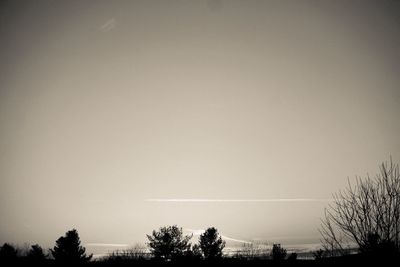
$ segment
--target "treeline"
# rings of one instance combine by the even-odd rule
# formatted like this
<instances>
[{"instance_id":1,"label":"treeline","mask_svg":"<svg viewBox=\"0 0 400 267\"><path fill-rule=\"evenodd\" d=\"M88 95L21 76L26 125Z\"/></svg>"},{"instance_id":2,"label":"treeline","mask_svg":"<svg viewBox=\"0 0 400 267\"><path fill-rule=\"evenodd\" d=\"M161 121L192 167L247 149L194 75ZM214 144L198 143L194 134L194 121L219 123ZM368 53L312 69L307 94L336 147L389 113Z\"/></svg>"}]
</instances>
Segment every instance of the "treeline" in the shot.
<instances>
[{"instance_id":1,"label":"treeline","mask_svg":"<svg viewBox=\"0 0 400 267\"><path fill-rule=\"evenodd\" d=\"M130 250L112 252L108 255L97 259L93 259L93 254L88 255L85 248L81 244L80 238L76 229L72 229L56 240L55 245L47 254L44 249L37 244L31 246L28 250L22 251L7 243L3 244L0 249L0 265L21 266L66 266L87 265L110 266L122 266L134 263L141 266L152 265L184 265L189 263L193 265L200 265L212 263L222 265L236 266L247 265L257 266L269 262L270 266L283 265L308 266L327 266L344 263L358 263L389 260L386 258L368 258L361 254L357 254L333 257L324 250L315 251L313 260L298 260L296 252L290 254L279 244L274 244L270 251L265 251L261 254L239 254L232 256L224 255L223 251L226 244L216 228L210 227L201 234L197 243L190 242L193 235L185 235L180 227L173 225L159 228L147 236L147 248L137 247ZM391 262L396 262L400 258L390 258Z\"/></svg>"},{"instance_id":2,"label":"treeline","mask_svg":"<svg viewBox=\"0 0 400 267\"><path fill-rule=\"evenodd\" d=\"M389 162L385 162L380 165L380 172L373 178L368 176L363 179L358 177L354 185L349 184L348 188L334 195L332 204L326 209L320 230L324 249L314 252L314 261L307 261L322 263L342 262L347 263L352 261L369 263L373 261L380 262L389 260L392 264L400 262L400 172L398 164L393 164L391 157ZM166 264L183 262L200 263L213 261L222 263L237 264L245 262L255 264L259 262L270 261L276 264L289 264L303 262L297 259L296 252L288 255L287 251L278 244L274 244L268 257L262 257L255 255L238 255L238 257L229 257L223 254L225 242L214 227L209 228L201 235L197 244L190 243L192 235L184 235L182 229L175 225L160 228L147 235L148 241L146 251L126 251L122 253L117 252L98 260L91 260L93 255L87 255L85 248L81 245L78 232L74 229L57 239L54 246L47 255L39 245L33 245L23 256L10 244L3 244L0 249L0 263L13 263L20 262L50 264L121 264L139 261L143 264L152 263L161 263Z\"/></svg>"},{"instance_id":3,"label":"treeline","mask_svg":"<svg viewBox=\"0 0 400 267\"><path fill-rule=\"evenodd\" d=\"M133 262L166 264L170 264L212 262L226 262L227 260L231 262L253 261L269 259L276 262L289 261L294 261L298 258L296 253L292 253L288 255L286 250L279 244L274 244L270 252L265 252L262 256L269 255L266 257L261 257L260 255L240 254L233 256L224 255L223 251L225 247L226 243L222 238L215 227L211 227L205 230L200 236L197 243L191 242L193 235L185 235L180 227L173 225L159 228L147 236L148 242L146 243L147 247L138 247L122 251L115 251L101 258L94 259L92 254L88 255L84 246L81 245L81 241L77 229L72 229L56 240L55 245L48 253L38 244L32 245L28 250L22 251L7 243L3 244L0 249L0 263L14 264L57 265L105 264L118 265ZM316 259L322 258L322 254L318 256L316 253Z\"/></svg>"},{"instance_id":4,"label":"treeline","mask_svg":"<svg viewBox=\"0 0 400 267\"><path fill-rule=\"evenodd\" d=\"M50 253L46 253L42 247L37 244L33 245L27 250L21 250L7 243L3 244L0 249L0 263L14 264L19 263L17 264L25 263L42 264L55 262L56 263L82 263L89 262L93 255L86 256L86 249L81 244L79 235L76 229L72 229L55 241L56 243L53 249L50 249Z\"/></svg>"},{"instance_id":5,"label":"treeline","mask_svg":"<svg viewBox=\"0 0 400 267\"><path fill-rule=\"evenodd\" d=\"M139 260L143 261L151 260L159 262L196 261L217 261L222 259L224 255L223 253L226 243L222 238L215 227L211 227L207 229L201 234L197 243L191 243L192 235L184 235L182 228L175 225L171 226L161 227L158 231L154 230L150 235L147 235L148 243L147 242L148 249L136 248L129 250L112 252L112 253L95 261L114 261ZM6 242L0 249L0 262L7 262L28 261L38 263L53 261L57 263L69 264L86 263L92 259L93 255L87 255L86 250L81 244L80 238L76 229L72 229L63 236L56 240L54 248L50 249L50 253L46 253L42 247L37 244L33 245L26 251L21 251ZM280 244L274 244L271 253L271 259L278 261L287 259L292 260L296 260L298 254L292 253L288 258L286 249L282 248ZM235 258L245 258L247 255L242 255Z\"/></svg>"}]
</instances>

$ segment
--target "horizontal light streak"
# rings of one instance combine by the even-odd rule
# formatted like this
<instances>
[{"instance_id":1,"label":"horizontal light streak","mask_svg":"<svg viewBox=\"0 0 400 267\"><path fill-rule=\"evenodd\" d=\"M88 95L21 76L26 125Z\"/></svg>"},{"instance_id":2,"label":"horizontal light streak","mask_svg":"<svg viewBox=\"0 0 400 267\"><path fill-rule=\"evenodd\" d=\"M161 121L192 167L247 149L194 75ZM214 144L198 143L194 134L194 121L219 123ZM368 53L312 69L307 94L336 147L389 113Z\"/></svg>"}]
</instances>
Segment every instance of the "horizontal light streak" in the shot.
<instances>
[{"instance_id":1,"label":"horizontal light streak","mask_svg":"<svg viewBox=\"0 0 400 267\"><path fill-rule=\"evenodd\" d=\"M222 239L230 241L239 242L239 243L252 244L252 242L244 240L237 239L226 236L221 234ZM198 236L199 236L205 232L205 230L203 229L193 230L195 229L185 229L188 231L192 233L193 235Z\"/></svg>"},{"instance_id":2,"label":"horizontal light streak","mask_svg":"<svg viewBox=\"0 0 400 267\"><path fill-rule=\"evenodd\" d=\"M131 245L127 244L123 244L107 243L88 243L84 244L87 246L100 247L128 247Z\"/></svg>"},{"instance_id":3,"label":"horizontal light streak","mask_svg":"<svg viewBox=\"0 0 400 267\"><path fill-rule=\"evenodd\" d=\"M329 202L333 201L333 199L329 199L307 198L283 198L261 199L188 199L184 198L176 199L178 198L170 199L166 199L154 198L152 199L146 199L147 202L201 202L207 203L224 202L241 202L239 203L248 202L301 202Z\"/></svg>"}]
</instances>

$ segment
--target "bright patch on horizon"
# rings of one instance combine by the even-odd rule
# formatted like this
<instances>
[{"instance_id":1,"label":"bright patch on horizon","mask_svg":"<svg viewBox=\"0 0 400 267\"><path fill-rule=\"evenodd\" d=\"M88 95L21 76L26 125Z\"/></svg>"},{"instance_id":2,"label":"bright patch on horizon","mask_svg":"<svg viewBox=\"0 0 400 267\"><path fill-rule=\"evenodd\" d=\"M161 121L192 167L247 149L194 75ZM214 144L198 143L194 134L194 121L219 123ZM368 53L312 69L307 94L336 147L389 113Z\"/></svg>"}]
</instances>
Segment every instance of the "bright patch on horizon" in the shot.
<instances>
[{"instance_id":1,"label":"bright patch on horizon","mask_svg":"<svg viewBox=\"0 0 400 267\"><path fill-rule=\"evenodd\" d=\"M226 236L221 234L222 239L230 241L239 242L239 243L252 244L252 242L244 240L237 239ZM196 229L198 230L192 229L185 229L185 230L190 232L195 236L199 236L205 232L205 230L203 229Z\"/></svg>"},{"instance_id":2,"label":"bright patch on horizon","mask_svg":"<svg viewBox=\"0 0 400 267\"><path fill-rule=\"evenodd\" d=\"M98 247L128 247L131 245L127 244L123 244L107 243L88 243L84 244L87 246Z\"/></svg>"}]
</instances>

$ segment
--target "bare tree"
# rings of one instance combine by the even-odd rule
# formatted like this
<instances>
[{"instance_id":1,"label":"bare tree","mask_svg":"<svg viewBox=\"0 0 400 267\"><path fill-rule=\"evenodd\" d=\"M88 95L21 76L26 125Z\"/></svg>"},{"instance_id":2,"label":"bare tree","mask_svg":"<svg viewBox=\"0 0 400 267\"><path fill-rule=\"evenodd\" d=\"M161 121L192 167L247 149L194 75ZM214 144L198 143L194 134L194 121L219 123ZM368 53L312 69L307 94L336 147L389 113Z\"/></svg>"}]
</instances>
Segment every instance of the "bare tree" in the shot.
<instances>
[{"instance_id":1,"label":"bare tree","mask_svg":"<svg viewBox=\"0 0 400 267\"><path fill-rule=\"evenodd\" d=\"M368 176L364 179L357 176L355 186L348 182L348 188L333 195L333 203L325 210L325 214L320 231L323 239L324 247L331 255L343 255L352 244L356 245L361 253L399 253L400 211L400 185L399 164L393 164L391 157L389 163L386 162L381 164L379 173L373 179Z\"/></svg>"}]
</instances>

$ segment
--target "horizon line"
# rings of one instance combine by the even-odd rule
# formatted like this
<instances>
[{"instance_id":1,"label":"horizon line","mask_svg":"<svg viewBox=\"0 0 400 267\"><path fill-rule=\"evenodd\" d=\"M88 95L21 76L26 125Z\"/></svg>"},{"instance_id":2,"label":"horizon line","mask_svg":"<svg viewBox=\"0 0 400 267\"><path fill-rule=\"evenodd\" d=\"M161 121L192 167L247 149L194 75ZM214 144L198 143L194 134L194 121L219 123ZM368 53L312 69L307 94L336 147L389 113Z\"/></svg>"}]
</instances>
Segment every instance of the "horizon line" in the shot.
<instances>
[{"instance_id":1,"label":"horizon line","mask_svg":"<svg viewBox=\"0 0 400 267\"><path fill-rule=\"evenodd\" d=\"M335 199L329 198L330 199L310 198L282 198L260 199L203 199L195 198L197 199L183 198L174 198L170 199L162 198L153 198L149 199L145 199L146 202L201 202L205 203L220 202L271 202L330 202L334 200Z\"/></svg>"},{"instance_id":2,"label":"horizon line","mask_svg":"<svg viewBox=\"0 0 400 267\"><path fill-rule=\"evenodd\" d=\"M86 246L95 247L127 247L131 246L130 244L114 243L104 243L88 242L90 243L85 243Z\"/></svg>"}]
</instances>

